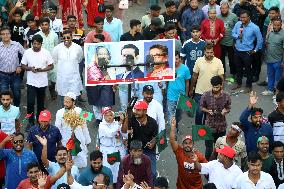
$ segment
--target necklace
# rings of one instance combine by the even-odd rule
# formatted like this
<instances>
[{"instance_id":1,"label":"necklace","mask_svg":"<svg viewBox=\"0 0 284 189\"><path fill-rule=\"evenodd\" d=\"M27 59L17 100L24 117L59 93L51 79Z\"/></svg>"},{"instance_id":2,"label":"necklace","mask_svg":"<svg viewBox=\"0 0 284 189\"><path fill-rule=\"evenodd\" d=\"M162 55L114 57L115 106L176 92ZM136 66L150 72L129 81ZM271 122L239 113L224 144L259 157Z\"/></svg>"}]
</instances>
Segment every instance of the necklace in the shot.
<instances>
[{"instance_id":1,"label":"necklace","mask_svg":"<svg viewBox=\"0 0 284 189\"><path fill-rule=\"evenodd\" d=\"M275 159L275 161L277 168L278 177L281 181L282 180L284 179L283 168L283 158L279 164Z\"/></svg>"}]
</instances>

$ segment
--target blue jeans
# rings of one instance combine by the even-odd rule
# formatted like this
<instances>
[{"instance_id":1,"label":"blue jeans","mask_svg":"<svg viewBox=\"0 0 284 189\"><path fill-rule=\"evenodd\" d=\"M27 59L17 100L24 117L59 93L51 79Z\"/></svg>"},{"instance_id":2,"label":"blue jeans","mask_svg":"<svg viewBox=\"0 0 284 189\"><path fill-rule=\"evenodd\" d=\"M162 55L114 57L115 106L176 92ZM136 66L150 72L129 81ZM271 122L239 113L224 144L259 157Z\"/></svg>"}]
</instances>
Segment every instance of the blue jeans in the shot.
<instances>
[{"instance_id":1,"label":"blue jeans","mask_svg":"<svg viewBox=\"0 0 284 189\"><path fill-rule=\"evenodd\" d=\"M144 148L143 153L149 157L151 161L151 169L153 177L153 183L154 183L156 176L156 170L157 172L156 165L156 152L155 150L151 150L145 149Z\"/></svg>"},{"instance_id":2,"label":"blue jeans","mask_svg":"<svg viewBox=\"0 0 284 189\"><path fill-rule=\"evenodd\" d=\"M203 113L200 107L200 100L202 95L200 94L195 94L194 97L194 99L197 105L196 109L195 122L196 125L203 125L205 122L205 116L204 111Z\"/></svg>"},{"instance_id":3,"label":"blue jeans","mask_svg":"<svg viewBox=\"0 0 284 189\"><path fill-rule=\"evenodd\" d=\"M268 84L268 89L269 91L273 91L275 87L275 84L281 79L282 73L282 69L281 67L282 61L278 61L280 62L271 63L267 63L267 68Z\"/></svg>"},{"instance_id":4,"label":"blue jeans","mask_svg":"<svg viewBox=\"0 0 284 189\"><path fill-rule=\"evenodd\" d=\"M178 124L181 119L181 110L179 109L177 109L177 103L178 103L177 101L167 100L168 113L169 125L171 125L171 120L174 115L176 119L176 128L178 131Z\"/></svg>"},{"instance_id":5,"label":"blue jeans","mask_svg":"<svg viewBox=\"0 0 284 189\"><path fill-rule=\"evenodd\" d=\"M0 83L1 81L0 90L1 92L11 90L13 94L14 97L13 100L15 106L19 107L21 98L21 83L22 81L20 77L20 74L12 73L14 74L6 74L0 73Z\"/></svg>"}]
</instances>

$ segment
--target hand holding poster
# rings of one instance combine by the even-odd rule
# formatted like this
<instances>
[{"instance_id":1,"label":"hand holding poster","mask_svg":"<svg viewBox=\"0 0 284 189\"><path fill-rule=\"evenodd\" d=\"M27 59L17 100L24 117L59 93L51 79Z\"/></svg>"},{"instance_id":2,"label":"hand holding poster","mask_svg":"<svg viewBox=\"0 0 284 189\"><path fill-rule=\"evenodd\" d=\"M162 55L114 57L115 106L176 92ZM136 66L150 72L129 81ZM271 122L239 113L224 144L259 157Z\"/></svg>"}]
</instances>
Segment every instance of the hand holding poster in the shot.
<instances>
[{"instance_id":1,"label":"hand holding poster","mask_svg":"<svg viewBox=\"0 0 284 189\"><path fill-rule=\"evenodd\" d=\"M85 81L86 86L104 85L123 84L133 82L133 77L136 82L145 82L174 80L175 69L174 64L174 40L156 40L154 41L112 42L100 43L87 43L84 47L86 60L85 61L86 66Z\"/></svg>"}]
</instances>

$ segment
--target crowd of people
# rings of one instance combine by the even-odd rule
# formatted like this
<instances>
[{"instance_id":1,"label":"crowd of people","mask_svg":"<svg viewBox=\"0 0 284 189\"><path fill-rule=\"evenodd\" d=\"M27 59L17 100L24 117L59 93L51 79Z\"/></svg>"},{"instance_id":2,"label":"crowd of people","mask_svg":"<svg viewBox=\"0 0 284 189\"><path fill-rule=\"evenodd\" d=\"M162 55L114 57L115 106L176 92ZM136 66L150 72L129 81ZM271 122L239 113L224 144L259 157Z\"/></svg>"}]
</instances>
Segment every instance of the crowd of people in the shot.
<instances>
[{"instance_id":1,"label":"crowd of people","mask_svg":"<svg viewBox=\"0 0 284 189\"><path fill-rule=\"evenodd\" d=\"M48 189L52 188L97 189L166 189L170 187L168 179L157 174L157 163L159 156L157 145L166 143L165 139L158 141L157 136L165 131L177 162L177 174L176 189L189 189L213 188L222 189L277 189L284 189L284 81L283 77L284 45L284 27L281 17L279 0L210 0L203 5L197 0L165 1L165 12L161 13L162 8L159 1L149 1L150 11L140 19L131 19L129 32L123 31L124 14L133 2L141 5L141 1L108 1L100 0L78 1L62 0L55 5L48 1L34 0L20 1L1 0L0 29L0 124L0 186L9 189ZM133 56L135 63L139 56L139 50L131 41L172 39L175 45L174 60L175 79L171 81L152 82L131 84L84 86L84 68L87 73L86 77L95 80L107 79L109 74L92 65L85 68L83 48L84 44L91 43L130 41L121 50L121 57ZM205 140L205 154L195 148L193 136L187 135L178 143L182 110L177 106L181 95L192 98L197 105L194 113L195 125L203 125L212 132L211 138ZM276 109L271 112L266 120L263 116L263 108L257 107L258 95L252 90L252 83L259 81L262 63L267 65L266 81L257 83L267 89L260 94L272 97L271 103L276 104ZM228 91L248 93L248 106L241 112L232 112L241 116L238 121L228 124L226 118L231 111L232 100ZM150 50L149 55L155 63L167 60L170 52L161 45L154 45ZM93 108L94 122L85 122L80 116L83 111L77 102L86 103L83 91L87 92L87 103ZM101 45L96 51L96 63L109 62L112 53ZM138 66L133 69L133 73L126 69L124 73L116 75L117 79L131 79L144 76ZM161 66L154 66L151 74L156 76L164 71L171 75L174 70ZM61 108L54 113L46 109L47 103L56 100ZM235 84L231 89L223 88L227 78ZM137 91L138 100L133 103L132 92ZM84 23L83 12L85 8L88 22ZM245 88L241 91L243 78L246 78ZM96 127L95 132L89 132L88 127ZM26 101L22 99L22 92L26 92ZM94 29L90 31L84 29L84 25ZM95 149L90 149L91 144L95 144ZM22 107L27 104L26 113ZM119 109L120 113L114 112L115 108ZM243 132L244 140L240 137ZM115 101L117 95L119 103ZM52 115L55 119L53 124Z\"/></svg>"}]
</instances>

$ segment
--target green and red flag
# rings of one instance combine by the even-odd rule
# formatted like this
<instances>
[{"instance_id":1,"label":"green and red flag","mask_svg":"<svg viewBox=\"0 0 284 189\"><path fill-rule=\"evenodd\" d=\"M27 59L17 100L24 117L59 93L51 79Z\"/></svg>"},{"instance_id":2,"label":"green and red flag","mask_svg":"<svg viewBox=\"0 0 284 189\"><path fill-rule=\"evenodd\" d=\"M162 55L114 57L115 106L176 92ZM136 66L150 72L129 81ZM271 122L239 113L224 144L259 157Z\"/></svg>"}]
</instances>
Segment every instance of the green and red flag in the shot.
<instances>
[{"instance_id":1,"label":"green and red flag","mask_svg":"<svg viewBox=\"0 0 284 189\"><path fill-rule=\"evenodd\" d=\"M158 152L160 153L161 152L166 148L168 144L167 145L166 131L165 129L161 131L156 137L156 142L157 140L156 144L158 148Z\"/></svg>"},{"instance_id":2,"label":"green and red flag","mask_svg":"<svg viewBox=\"0 0 284 189\"><path fill-rule=\"evenodd\" d=\"M85 111L81 111L80 116L83 120L87 121L91 121L93 114L93 113Z\"/></svg>"},{"instance_id":3,"label":"green and red flag","mask_svg":"<svg viewBox=\"0 0 284 189\"><path fill-rule=\"evenodd\" d=\"M72 156L76 156L78 153L82 151L81 147L80 146L81 143L80 142L76 137L74 133L73 133L71 137L66 144L66 147L69 152L70 150L70 152Z\"/></svg>"},{"instance_id":4,"label":"green and red flag","mask_svg":"<svg viewBox=\"0 0 284 189\"><path fill-rule=\"evenodd\" d=\"M192 133L193 141L202 140L213 140L212 129L208 127L205 125L192 125Z\"/></svg>"},{"instance_id":5,"label":"green and red flag","mask_svg":"<svg viewBox=\"0 0 284 189\"><path fill-rule=\"evenodd\" d=\"M178 109L181 109L189 112L193 115L195 114L196 108L196 102L192 99L191 98L186 96L182 94L180 94L177 106Z\"/></svg>"},{"instance_id":6,"label":"green and red flag","mask_svg":"<svg viewBox=\"0 0 284 189\"><path fill-rule=\"evenodd\" d=\"M107 154L107 160L110 165L112 165L117 162L120 162L121 160L120 156L120 152L118 151L119 152L110 153L112 154Z\"/></svg>"}]
</instances>

